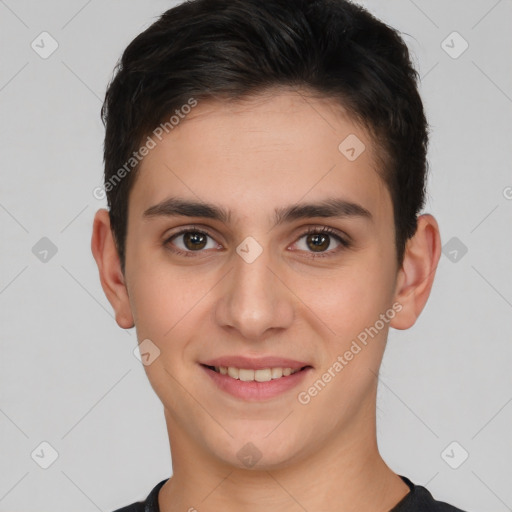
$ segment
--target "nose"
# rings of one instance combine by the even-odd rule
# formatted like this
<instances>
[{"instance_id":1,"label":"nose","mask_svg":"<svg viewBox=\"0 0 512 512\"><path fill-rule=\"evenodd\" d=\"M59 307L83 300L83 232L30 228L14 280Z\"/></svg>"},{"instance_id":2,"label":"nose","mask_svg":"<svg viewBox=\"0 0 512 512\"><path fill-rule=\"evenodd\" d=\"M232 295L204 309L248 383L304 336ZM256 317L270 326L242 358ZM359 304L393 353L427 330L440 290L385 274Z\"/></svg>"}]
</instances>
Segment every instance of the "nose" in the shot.
<instances>
[{"instance_id":1,"label":"nose","mask_svg":"<svg viewBox=\"0 0 512 512\"><path fill-rule=\"evenodd\" d=\"M294 295L287 286L283 273L273 261L269 250L264 249L254 261L235 254L233 263L234 267L226 276L220 289L220 295L215 312L216 321L221 328L231 330L236 330L239 337L256 342L287 328L292 324L294 317Z\"/></svg>"}]
</instances>

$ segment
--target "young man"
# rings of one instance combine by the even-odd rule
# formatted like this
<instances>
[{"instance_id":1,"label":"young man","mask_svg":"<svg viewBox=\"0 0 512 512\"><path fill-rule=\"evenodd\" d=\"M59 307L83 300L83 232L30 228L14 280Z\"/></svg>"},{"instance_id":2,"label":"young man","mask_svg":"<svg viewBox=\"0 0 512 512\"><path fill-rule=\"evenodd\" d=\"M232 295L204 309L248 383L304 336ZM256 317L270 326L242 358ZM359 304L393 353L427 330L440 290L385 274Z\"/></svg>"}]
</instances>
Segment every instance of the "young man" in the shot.
<instances>
[{"instance_id":1,"label":"young man","mask_svg":"<svg viewBox=\"0 0 512 512\"><path fill-rule=\"evenodd\" d=\"M145 371L163 405L172 455L173 475L155 486L146 500L126 507L121 511L344 511L460 511L434 499L427 489L392 471L379 454L376 436L377 379L389 328L407 329L413 325L427 302L440 255L438 222L429 214L418 215L424 203L428 128L408 51L399 34L360 7L342 0L193 0L171 9L127 46L108 91L102 112L105 123L105 187L109 208L96 212L91 245L103 288L123 329L135 326Z\"/></svg>"}]
</instances>

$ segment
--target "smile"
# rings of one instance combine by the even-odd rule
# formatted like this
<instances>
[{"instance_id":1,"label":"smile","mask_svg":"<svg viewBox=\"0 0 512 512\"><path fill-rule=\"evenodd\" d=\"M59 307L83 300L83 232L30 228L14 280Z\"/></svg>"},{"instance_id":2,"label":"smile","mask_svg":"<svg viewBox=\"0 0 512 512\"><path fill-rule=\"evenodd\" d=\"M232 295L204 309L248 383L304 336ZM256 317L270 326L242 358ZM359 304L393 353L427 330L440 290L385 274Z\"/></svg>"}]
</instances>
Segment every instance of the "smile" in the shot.
<instances>
[{"instance_id":1,"label":"smile","mask_svg":"<svg viewBox=\"0 0 512 512\"><path fill-rule=\"evenodd\" d=\"M214 371L223 375L227 375L232 378L247 382L255 381L258 382L266 382L291 375L303 369L304 368L297 368L297 369L277 367L272 368L256 369L258 370L232 367L218 366L209 366L207 367L214 370Z\"/></svg>"},{"instance_id":2,"label":"smile","mask_svg":"<svg viewBox=\"0 0 512 512\"><path fill-rule=\"evenodd\" d=\"M305 366L293 369L289 367L273 367L253 369L240 368L229 366L214 366L203 364L199 365L206 373L214 384L216 389L238 399L251 402L268 400L277 397L298 386L303 380L309 372L314 370L311 366Z\"/></svg>"}]
</instances>

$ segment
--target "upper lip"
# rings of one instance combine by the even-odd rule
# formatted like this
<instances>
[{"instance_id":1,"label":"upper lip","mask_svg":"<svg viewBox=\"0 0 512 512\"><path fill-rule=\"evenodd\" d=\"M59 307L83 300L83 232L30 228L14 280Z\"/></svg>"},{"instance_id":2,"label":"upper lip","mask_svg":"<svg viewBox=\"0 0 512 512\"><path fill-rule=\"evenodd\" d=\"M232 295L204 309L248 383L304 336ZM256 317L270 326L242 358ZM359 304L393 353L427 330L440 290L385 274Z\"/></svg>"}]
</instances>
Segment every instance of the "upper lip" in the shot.
<instances>
[{"instance_id":1,"label":"upper lip","mask_svg":"<svg viewBox=\"0 0 512 512\"><path fill-rule=\"evenodd\" d=\"M203 365L218 367L232 367L244 369L252 369L256 370L260 369L281 367L282 368L300 369L306 366L310 366L308 363L281 357L270 356L255 358L240 356L225 356L202 362Z\"/></svg>"}]
</instances>

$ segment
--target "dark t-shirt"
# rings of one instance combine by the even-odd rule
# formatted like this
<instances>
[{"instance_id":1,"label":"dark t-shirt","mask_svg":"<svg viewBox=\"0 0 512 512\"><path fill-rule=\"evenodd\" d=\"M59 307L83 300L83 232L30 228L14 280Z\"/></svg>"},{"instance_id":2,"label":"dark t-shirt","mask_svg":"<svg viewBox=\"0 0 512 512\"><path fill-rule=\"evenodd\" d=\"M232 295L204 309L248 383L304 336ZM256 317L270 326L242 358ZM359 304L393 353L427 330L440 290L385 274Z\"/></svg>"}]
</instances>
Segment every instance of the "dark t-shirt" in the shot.
<instances>
[{"instance_id":1,"label":"dark t-shirt","mask_svg":"<svg viewBox=\"0 0 512 512\"><path fill-rule=\"evenodd\" d=\"M413 483L405 476L399 475L408 486L411 491L388 512L465 512L460 509L441 501L436 501L428 490L424 487ZM113 512L160 512L158 501L158 492L168 479L165 479L157 484L152 490L145 501L137 502L117 510Z\"/></svg>"}]
</instances>

